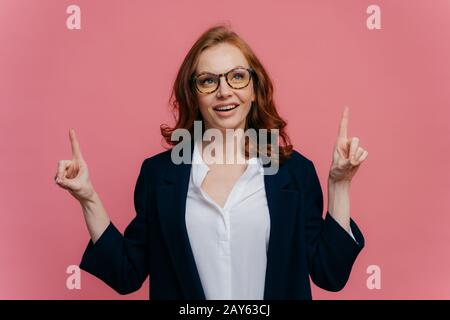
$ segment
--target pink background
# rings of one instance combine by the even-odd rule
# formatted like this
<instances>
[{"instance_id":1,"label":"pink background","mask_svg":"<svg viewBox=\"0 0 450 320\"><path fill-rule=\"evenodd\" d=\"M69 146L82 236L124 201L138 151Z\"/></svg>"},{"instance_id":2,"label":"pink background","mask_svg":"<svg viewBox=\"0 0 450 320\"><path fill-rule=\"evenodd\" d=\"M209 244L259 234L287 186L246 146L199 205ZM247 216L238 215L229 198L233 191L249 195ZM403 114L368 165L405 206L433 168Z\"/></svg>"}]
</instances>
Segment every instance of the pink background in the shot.
<instances>
[{"instance_id":1,"label":"pink background","mask_svg":"<svg viewBox=\"0 0 450 320\"><path fill-rule=\"evenodd\" d=\"M79 203L67 192L57 187L53 182L58 160L71 158L68 130L74 126L89 168L92 181L114 223L122 232L134 216L133 191L142 160L163 150L158 126L163 122L173 124L167 103L173 81L184 56L200 34L214 23L227 22L252 46L274 80L278 110L289 122L289 131L295 148L315 163L324 191L324 209L327 203L326 180L341 113L346 104L350 109L349 135L359 137L361 145L369 151L369 156L354 179L351 190L351 214L363 231L367 242L356 263L347 286L341 292L332 293L313 287L314 299L450 299L450 127L448 123L450 116L450 4L449 0L419 1L334 1L175 1L1 0L0 8L0 299L148 299L148 279L139 291L122 297L89 273L82 272L81 290L66 289L66 266L79 263L89 237ZM368 30L366 9L371 3L381 6L382 30ZM67 8L71 3L81 6L81 30L66 29ZM368 265L378 265L381 269L381 290L369 290L366 285Z\"/></svg>"}]
</instances>

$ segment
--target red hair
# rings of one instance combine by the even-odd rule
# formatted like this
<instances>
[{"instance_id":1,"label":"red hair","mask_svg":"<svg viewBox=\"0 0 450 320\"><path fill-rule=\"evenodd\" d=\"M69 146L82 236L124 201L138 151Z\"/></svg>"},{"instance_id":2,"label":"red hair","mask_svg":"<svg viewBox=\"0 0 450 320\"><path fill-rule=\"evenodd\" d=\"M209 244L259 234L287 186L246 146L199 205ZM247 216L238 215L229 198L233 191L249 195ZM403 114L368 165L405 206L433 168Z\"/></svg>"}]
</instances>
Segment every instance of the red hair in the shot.
<instances>
[{"instance_id":1,"label":"red hair","mask_svg":"<svg viewBox=\"0 0 450 320\"><path fill-rule=\"evenodd\" d=\"M177 124L173 127L164 124L160 127L162 135L167 144L173 146L180 142L171 140L172 132L178 129L187 129L193 136L194 126L194 121L203 119L198 107L197 96L192 84L191 78L195 71L200 54L206 49L221 43L229 43L239 48L247 60L250 66L254 71L254 75L252 78L255 95L255 102L253 103L246 120L246 129L253 128L258 132L259 129L279 129L279 158L281 163L292 154L292 148L289 137L285 131L286 123L279 115L276 109L273 97L273 86L272 82L263 66L248 44L227 26L220 25L206 30L194 44L187 54L179 69L169 101L169 103L172 107ZM248 156L248 146L246 140L246 153ZM270 157L272 151L268 149L268 154Z\"/></svg>"}]
</instances>

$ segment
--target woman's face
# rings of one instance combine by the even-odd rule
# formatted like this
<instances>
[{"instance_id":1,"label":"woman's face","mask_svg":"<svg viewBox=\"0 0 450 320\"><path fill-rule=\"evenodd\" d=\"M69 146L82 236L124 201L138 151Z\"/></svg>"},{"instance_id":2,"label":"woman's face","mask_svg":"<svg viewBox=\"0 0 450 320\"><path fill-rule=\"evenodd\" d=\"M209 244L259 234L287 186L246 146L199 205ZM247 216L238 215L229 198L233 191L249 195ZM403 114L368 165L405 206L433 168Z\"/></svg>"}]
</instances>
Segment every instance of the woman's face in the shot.
<instances>
[{"instance_id":1,"label":"woman's face","mask_svg":"<svg viewBox=\"0 0 450 320\"><path fill-rule=\"evenodd\" d=\"M199 108L205 122L204 124L206 129L212 128L216 128L220 130L241 128L245 129L246 118L250 110L252 102L255 98L253 84L253 79L245 88L239 89L234 89L229 86L224 77L221 77L218 89L214 92L208 94L197 92ZM225 73L237 67L250 68L245 57L239 49L233 45L226 43L221 43L205 50L200 54L196 70L196 75L205 72L219 74ZM228 105L236 104L239 106L230 111L217 111L217 105Z\"/></svg>"}]
</instances>

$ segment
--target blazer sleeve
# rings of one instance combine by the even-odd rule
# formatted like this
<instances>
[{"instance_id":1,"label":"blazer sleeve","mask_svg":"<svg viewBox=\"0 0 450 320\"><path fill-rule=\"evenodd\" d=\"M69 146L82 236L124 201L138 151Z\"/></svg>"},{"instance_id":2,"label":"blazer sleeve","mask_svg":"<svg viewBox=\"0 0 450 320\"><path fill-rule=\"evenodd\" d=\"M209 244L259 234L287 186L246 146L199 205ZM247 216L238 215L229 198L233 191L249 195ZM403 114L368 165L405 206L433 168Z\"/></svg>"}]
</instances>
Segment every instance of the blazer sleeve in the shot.
<instances>
[{"instance_id":1,"label":"blazer sleeve","mask_svg":"<svg viewBox=\"0 0 450 320\"><path fill-rule=\"evenodd\" d=\"M344 287L348 280L353 265L359 253L364 246L364 237L355 222L351 218L350 225L355 240L350 236L348 232L337 223L327 210L325 219L323 219L323 194L314 164L309 160L309 165L307 182L305 186L304 201L306 216L306 230L308 262L309 270L311 278L315 284L323 289L330 291L339 291Z\"/></svg>"},{"instance_id":2,"label":"blazer sleeve","mask_svg":"<svg viewBox=\"0 0 450 320\"><path fill-rule=\"evenodd\" d=\"M147 217L148 187L148 181L146 181L145 160L141 166L134 192L134 204L136 213L135 217L127 227L123 236L118 230L111 221L107 227L95 244L90 240L84 253L79 267L100 279L120 294L127 294L138 290L142 285L148 275L149 265L148 221Z\"/></svg>"}]
</instances>

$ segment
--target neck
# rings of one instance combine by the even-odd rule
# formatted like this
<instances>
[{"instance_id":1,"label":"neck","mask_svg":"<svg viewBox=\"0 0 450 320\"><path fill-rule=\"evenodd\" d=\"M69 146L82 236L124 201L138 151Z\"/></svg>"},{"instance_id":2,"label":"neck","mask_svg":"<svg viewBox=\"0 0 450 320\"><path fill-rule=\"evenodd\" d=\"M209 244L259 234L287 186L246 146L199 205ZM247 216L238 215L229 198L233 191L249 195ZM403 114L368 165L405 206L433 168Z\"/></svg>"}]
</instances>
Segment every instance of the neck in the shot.
<instances>
[{"instance_id":1,"label":"neck","mask_svg":"<svg viewBox=\"0 0 450 320\"><path fill-rule=\"evenodd\" d=\"M229 132L225 130L220 130L221 134L221 138L217 138L216 134L210 141L202 140L202 157L210 160L210 163L214 162L218 164L242 164L249 157L245 157L245 146L244 144L245 140L243 137L244 129L240 130L228 130ZM222 157L220 157L220 153L222 153Z\"/></svg>"}]
</instances>

